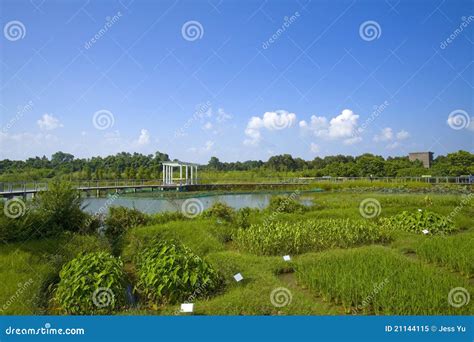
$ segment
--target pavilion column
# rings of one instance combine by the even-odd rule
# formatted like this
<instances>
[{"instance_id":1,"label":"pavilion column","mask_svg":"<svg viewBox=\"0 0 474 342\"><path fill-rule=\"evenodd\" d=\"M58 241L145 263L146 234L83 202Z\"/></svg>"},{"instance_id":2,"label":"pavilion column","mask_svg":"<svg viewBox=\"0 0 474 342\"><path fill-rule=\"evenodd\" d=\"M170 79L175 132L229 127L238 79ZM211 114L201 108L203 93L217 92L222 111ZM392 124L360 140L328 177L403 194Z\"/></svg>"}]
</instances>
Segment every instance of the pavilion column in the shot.
<instances>
[{"instance_id":1,"label":"pavilion column","mask_svg":"<svg viewBox=\"0 0 474 342\"><path fill-rule=\"evenodd\" d=\"M175 167L171 166L171 171L170 184L173 184L173 172L174 168Z\"/></svg>"},{"instance_id":2,"label":"pavilion column","mask_svg":"<svg viewBox=\"0 0 474 342\"><path fill-rule=\"evenodd\" d=\"M165 165L161 165L163 166L163 171L162 169L163 173L163 185L165 182Z\"/></svg>"},{"instance_id":3,"label":"pavilion column","mask_svg":"<svg viewBox=\"0 0 474 342\"><path fill-rule=\"evenodd\" d=\"M186 164L185 169L185 180L187 186L188 183L188 167Z\"/></svg>"},{"instance_id":4,"label":"pavilion column","mask_svg":"<svg viewBox=\"0 0 474 342\"><path fill-rule=\"evenodd\" d=\"M190 176L191 180L191 185L194 184L193 179L193 168L194 168L191 164L191 176L190 174L191 178Z\"/></svg>"}]
</instances>

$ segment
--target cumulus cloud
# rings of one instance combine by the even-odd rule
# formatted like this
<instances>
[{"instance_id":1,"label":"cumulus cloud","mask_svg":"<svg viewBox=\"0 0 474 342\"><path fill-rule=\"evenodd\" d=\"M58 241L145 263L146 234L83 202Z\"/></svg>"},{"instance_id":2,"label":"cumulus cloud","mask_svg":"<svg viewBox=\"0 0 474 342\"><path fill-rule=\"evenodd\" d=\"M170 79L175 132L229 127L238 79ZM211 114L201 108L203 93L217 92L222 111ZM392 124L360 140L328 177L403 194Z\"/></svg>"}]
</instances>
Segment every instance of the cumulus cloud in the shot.
<instances>
[{"instance_id":1,"label":"cumulus cloud","mask_svg":"<svg viewBox=\"0 0 474 342\"><path fill-rule=\"evenodd\" d=\"M250 119L245 130L245 134L248 138L244 140L244 144L249 145L258 145L262 138L261 130L264 129L271 131L278 130L282 130L291 127L296 121L296 116L294 113L290 113L284 110L280 110L273 112L265 112L262 117L255 116Z\"/></svg>"},{"instance_id":2,"label":"cumulus cloud","mask_svg":"<svg viewBox=\"0 0 474 342\"><path fill-rule=\"evenodd\" d=\"M146 129L141 129L140 135L137 141L137 144L140 146L148 145L150 141L150 134L148 130Z\"/></svg>"},{"instance_id":3,"label":"cumulus cloud","mask_svg":"<svg viewBox=\"0 0 474 342\"><path fill-rule=\"evenodd\" d=\"M327 117L311 115L310 122L303 120L298 123L303 132L311 132L314 136L326 139L344 139L343 142L347 144L352 144L360 141L362 139L356 135L359 115L355 114L352 110L346 109L337 116L329 120Z\"/></svg>"},{"instance_id":4,"label":"cumulus cloud","mask_svg":"<svg viewBox=\"0 0 474 342\"><path fill-rule=\"evenodd\" d=\"M377 142L391 142L385 147L389 149L394 149L400 146L400 142L409 138L410 134L406 131L402 130L396 133L394 133L392 128L388 127L382 129L380 133L374 136L373 140Z\"/></svg>"},{"instance_id":5,"label":"cumulus cloud","mask_svg":"<svg viewBox=\"0 0 474 342\"><path fill-rule=\"evenodd\" d=\"M313 153L317 153L321 150L320 149L319 145L315 144L316 143L311 143L310 148L311 152Z\"/></svg>"},{"instance_id":6,"label":"cumulus cloud","mask_svg":"<svg viewBox=\"0 0 474 342\"><path fill-rule=\"evenodd\" d=\"M394 138L394 134L392 128L386 127L388 128L383 128L380 133L381 134L375 135L373 140L377 142L385 142L390 141Z\"/></svg>"},{"instance_id":7,"label":"cumulus cloud","mask_svg":"<svg viewBox=\"0 0 474 342\"><path fill-rule=\"evenodd\" d=\"M52 115L45 113L42 117L42 118L36 121L38 125L41 130L53 130L60 127L63 127L59 120Z\"/></svg>"},{"instance_id":8,"label":"cumulus cloud","mask_svg":"<svg viewBox=\"0 0 474 342\"><path fill-rule=\"evenodd\" d=\"M396 134L396 138L399 140L404 140L408 138L410 137L408 136L410 136L408 132L404 130L401 131Z\"/></svg>"}]
</instances>

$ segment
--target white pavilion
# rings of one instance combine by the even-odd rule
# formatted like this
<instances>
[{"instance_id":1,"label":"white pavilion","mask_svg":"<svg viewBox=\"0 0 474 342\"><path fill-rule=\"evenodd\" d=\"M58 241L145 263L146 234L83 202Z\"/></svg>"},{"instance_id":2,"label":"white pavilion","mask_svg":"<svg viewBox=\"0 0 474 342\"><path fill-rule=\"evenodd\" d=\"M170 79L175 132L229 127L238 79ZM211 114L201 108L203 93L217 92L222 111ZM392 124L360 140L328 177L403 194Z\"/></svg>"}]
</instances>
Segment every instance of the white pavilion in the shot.
<instances>
[{"instance_id":1,"label":"white pavilion","mask_svg":"<svg viewBox=\"0 0 474 342\"><path fill-rule=\"evenodd\" d=\"M163 185L190 185L197 184L197 176L198 164L176 161L170 162L163 162ZM173 173L175 168L179 168L179 178L174 177ZM184 172L184 178L183 175L183 170Z\"/></svg>"}]
</instances>

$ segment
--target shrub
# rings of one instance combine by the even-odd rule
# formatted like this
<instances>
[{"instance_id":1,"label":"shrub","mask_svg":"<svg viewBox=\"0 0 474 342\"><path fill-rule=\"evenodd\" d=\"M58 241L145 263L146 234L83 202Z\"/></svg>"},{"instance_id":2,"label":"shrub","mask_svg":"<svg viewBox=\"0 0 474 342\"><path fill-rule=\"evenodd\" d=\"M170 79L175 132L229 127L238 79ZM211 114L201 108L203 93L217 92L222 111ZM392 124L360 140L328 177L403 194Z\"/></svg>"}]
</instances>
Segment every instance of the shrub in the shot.
<instances>
[{"instance_id":1,"label":"shrub","mask_svg":"<svg viewBox=\"0 0 474 342\"><path fill-rule=\"evenodd\" d=\"M225 220L227 222L231 222L233 219L235 212L233 208L224 203L220 202L215 202L212 206L204 211L202 215L208 218L213 217L219 219Z\"/></svg>"},{"instance_id":2,"label":"shrub","mask_svg":"<svg viewBox=\"0 0 474 342\"><path fill-rule=\"evenodd\" d=\"M82 210L82 200L78 191L72 188L71 184L67 182L62 182L55 180L48 184L48 191L39 192L33 201L34 219L36 226L35 228L41 236L48 236L55 235L63 231L80 232L86 222L87 216Z\"/></svg>"},{"instance_id":3,"label":"shrub","mask_svg":"<svg viewBox=\"0 0 474 342\"><path fill-rule=\"evenodd\" d=\"M216 271L208 264L198 256L194 254L186 247L176 242L170 241L163 241L161 242L156 242L151 246L146 248L136 256L137 278L136 289L146 302L150 304L176 303L180 301L189 300L190 297L205 296L210 294L217 290L220 285L221 281Z\"/></svg>"},{"instance_id":4,"label":"shrub","mask_svg":"<svg viewBox=\"0 0 474 342\"><path fill-rule=\"evenodd\" d=\"M338 219L322 219L318 220L312 219L311 220L292 222L283 222L271 221L265 224L260 224L252 225L247 229L239 229L236 234L235 240L239 249L248 251L258 255L273 255L296 254L304 253L310 251L318 251L331 248L338 247L344 248L357 245L389 241L391 238L387 230L379 227L372 222L360 220Z\"/></svg>"},{"instance_id":5,"label":"shrub","mask_svg":"<svg viewBox=\"0 0 474 342\"><path fill-rule=\"evenodd\" d=\"M250 215L252 211L253 210L248 207L244 207L244 208L239 209L236 214L236 216L235 223L237 227L244 229L248 228L250 225Z\"/></svg>"},{"instance_id":6,"label":"shrub","mask_svg":"<svg viewBox=\"0 0 474 342\"><path fill-rule=\"evenodd\" d=\"M185 216L183 214L180 210L175 212L164 212L153 215L151 219L150 224L162 224L167 223L173 221L178 221L185 220L189 219Z\"/></svg>"},{"instance_id":7,"label":"shrub","mask_svg":"<svg viewBox=\"0 0 474 342\"><path fill-rule=\"evenodd\" d=\"M456 230L456 229L452 221L447 217L445 217L430 211L419 210L414 212L410 212L404 211L401 213L388 218L383 218L380 220L383 225L391 229L419 233L426 229L432 235L441 234L439 235L450 233Z\"/></svg>"},{"instance_id":8,"label":"shrub","mask_svg":"<svg viewBox=\"0 0 474 342\"><path fill-rule=\"evenodd\" d=\"M138 226L147 224L150 220L149 216L134 208L118 207L110 207L108 215L106 216L105 223L107 228L106 231L106 236L114 239L120 236L129 229Z\"/></svg>"},{"instance_id":9,"label":"shrub","mask_svg":"<svg viewBox=\"0 0 474 342\"><path fill-rule=\"evenodd\" d=\"M54 295L54 303L58 305L60 310L67 314L108 314L125 305L125 280L122 261L105 252L95 252L82 255L65 264L60 272L60 280Z\"/></svg>"},{"instance_id":10,"label":"shrub","mask_svg":"<svg viewBox=\"0 0 474 342\"><path fill-rule=\"evenodd\" d=\"M291 196L291 195L287 197L283 196L277 196L271 197L270 202L268 208L269 211L281 213L302 213L309 209L297 201Z\"/></svg>"}]
</instances>

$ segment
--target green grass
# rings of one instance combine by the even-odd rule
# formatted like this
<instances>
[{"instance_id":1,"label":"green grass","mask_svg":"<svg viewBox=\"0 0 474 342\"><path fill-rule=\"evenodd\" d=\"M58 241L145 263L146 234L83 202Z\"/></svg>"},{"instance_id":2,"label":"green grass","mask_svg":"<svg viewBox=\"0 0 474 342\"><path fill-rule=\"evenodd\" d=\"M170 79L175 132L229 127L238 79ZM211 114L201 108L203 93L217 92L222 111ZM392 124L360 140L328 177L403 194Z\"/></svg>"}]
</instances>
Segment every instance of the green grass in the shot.
<instances>
[{"instance_id":1,"label":"green grass","mask_svg":"<svg viewBox=\"0 0 474 342\"><path fill-rule=\"evenodd\" d=\"M426 240L417 247L416 250L417 255L424 260L446 267L452 271L460 272L465 277L470 278L474 276L474 232L460 234L455 236L445 237L433 237Z\"/></svg>"},{"instance_id":2,"label":"green grass","mask_svg":"<svg viewBox=\"0 0 474 342\"><path fill-rule=\"evenodd\" d=\"M411 260L399 254L395 251L379 246L373 246L347 250L336 250L313 255L307 255L298 262L297 269L298 279L327 300L343 306L347 313L361 311L371 314L404 315L443 315L474 314L474 306L471 302L460 308L455 308L448 303L448 295L453 288L463 287L472 293L474 289L468 281L434 268L415 260Z\"/></svg>"},{"instance_id":3,"label":"green grass","mask_svg":"<svg viewBox=\"0 0 474 342\"><path fill-rule=\"evenodd\" d=\"M106 241L90 236L71 235L67 234L62 237L2 245L0 251L0 314L7 315L25 315L46 313L50 291L50 286L58 281L58 274L60 267L79 253L100 250L109 250Z\"/></svg>"},{"instance_id":4,"label":"green grass","mask_svg":"<svg viewBox=\"0 0 474 342\"><path fill-rule=\"evenodd\" d=\"M209 298L192 297L196 315L320 315L381 313L440 314L472 314L473 304L456 309L445 304L451 287L465 287L474 295L472 287L472 255L471 240L465 239L474 233L474 203L462 203L462 196L451 194L409 194L370 192L304 193L304 196L313 198L313 206L307 211L300 213L276 213L270 210L251 211L247 220L254 225L261 225L271 217L273 222L291 227L308 222L327 222L331 220L368 223L377 230L379 218L387 218L405 211L429 210L445 217L459 208L451 220L459 233L440 238L394 230L391 243L385 245L345 249L334 249L338 246L351 247L353 243L337 244L324 234L324 225L315 232L308 228L308 236L320 236L323 248L306 249L295 255L295 250L279 249L286 243L284 238L278 241L283 244L270 253L278 256L259 256L249 252L249 245L259 240L258 236L239 246L234 240L238 227L236 222L225 222L215 217L184 219L181 215L169 214L156 216L149 226L136 227L128 230L119 251L125 263L125 270L132 283L137 280L133 257L154 239L165 240L175 239L185 245L211 265L224 281L224 286ZM57 239L48 239L0 246L0 308L7 303L11 303L0 314L56 314L49 304L52 293L50 289L58 280L58 272L62 265L81 252L98 251L110 251L107 241L93 236L68 235ZM139 300L137 305L115 312L116 314L171 315L178 314L179 305L162 304L152 308ZM362 217L359 211L359 203L366 198L374 198L380 202L381 211L378 217L370 220ZM387 276L389 280L383 287L391 291L381 298L376 307L371 304L357 308ZM291 303L281 307L274 306L270 298L272 291L282 287L291 292ZM356 245L383 241L385 240L356 240ZM237 283L232 276L240 272L245 279ZM283 261L282 254L291 254L291 262ZM18 283L25 284L24 290L18 291ZM398 277L389 272L398 271ZM321 276L328 273L327 279Z\"/></svg>"}]
</instances>

